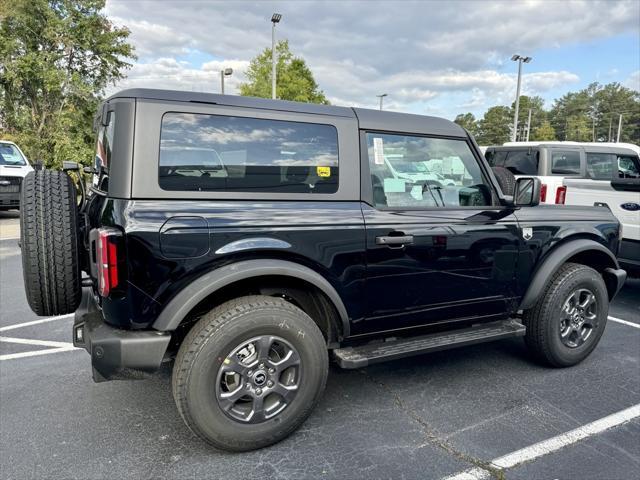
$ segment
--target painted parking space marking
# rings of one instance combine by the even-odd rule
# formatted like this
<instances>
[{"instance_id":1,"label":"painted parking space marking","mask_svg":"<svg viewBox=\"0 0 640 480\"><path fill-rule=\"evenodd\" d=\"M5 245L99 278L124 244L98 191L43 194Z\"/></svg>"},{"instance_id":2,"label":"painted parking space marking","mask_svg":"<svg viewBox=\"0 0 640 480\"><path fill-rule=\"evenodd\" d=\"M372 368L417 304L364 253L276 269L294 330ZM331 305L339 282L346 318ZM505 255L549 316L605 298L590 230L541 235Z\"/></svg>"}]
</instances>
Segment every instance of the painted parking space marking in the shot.
<instances>
[{"instance_id":1,"label":"painted parking space marking","mask_svg":"<svg viewBox=\"0 0 640 480\"><path fill-rule=\"evenodd\" d=\"M73 317L75 314L67 314L65 315L55 316L37 320L16 324L11 325L2 327L0 327L0 332L11 330L24 327L60 320Z\"/></svg>"},{"instance_id":2,"label":"painted parking space marking","mask_svg":"<svg viewBox=\"0 0 640 480\"><path fill-rule=\"evenodd\" d=\"M492 460L491 466L500 470L506 470L520 465L561 449L589 437L625 423L636 418L640 417L640 403L633 406L567 432ZM445 478L445 480L481 480L491 477L490 471L476 467Z\"/></svg>"},{"instance_id":3,"label":"painted parking space marking","mask_svg":"<svg viewBox=\"0 0 640 480\"><path fill-rule=\"evenodd\" d=\"M0 336L0 342L16 344L27 345L42 347L50 347L48 348L16 353L0 355L0 361L17 359L37 356L79 350L81 349L74 347L72 343L46 340L30 339L14 337ZM52 317L1 327L0 332L2 332L35 325L38 325L54 321L72 318L72 314L58 316Z\"/></svg>"},{"instance_id":4,"label":"painted parking space marking","mask_svg":"<svg viewBox=\"0 0 640 480\"><path fill-rule=\"evenodd\" d=\"M608 316L608 320L609 320L622 324L636 328L640 328L640 324L636 323L610 316Z\"/></svg>"}]
</instances>

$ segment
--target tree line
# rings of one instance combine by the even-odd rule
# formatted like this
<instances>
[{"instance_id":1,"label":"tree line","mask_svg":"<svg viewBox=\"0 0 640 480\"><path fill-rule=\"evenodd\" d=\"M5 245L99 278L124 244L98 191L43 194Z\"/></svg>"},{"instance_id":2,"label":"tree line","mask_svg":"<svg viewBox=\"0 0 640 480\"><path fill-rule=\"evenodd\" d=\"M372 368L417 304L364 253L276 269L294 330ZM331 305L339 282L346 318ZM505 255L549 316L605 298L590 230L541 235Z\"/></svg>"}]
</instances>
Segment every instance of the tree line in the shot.
<instances>
[{"instance_id":1,"label":"tree line","mask_svg":"<svg viewBox=\"0 0 640 480\"><path fill-rule=\"evenodd\" d=\"M616 141L621 115L620 141L634 143L640 145L640 92L625 87L618 83L611 83L604 85L593 83L578 92L570 92L555 100L549 109L545 109L544 100L538 96L520 96L516 141L546 141L551 140L589 142L599 142ZM471 113L458 114L454 121L470 131L481 145L498 145L511 140L515 108L515 102L510 106L491 106L479 120ZM531 111L531 120L529 125L529 111Z\"/></svg>"}]
</instances>

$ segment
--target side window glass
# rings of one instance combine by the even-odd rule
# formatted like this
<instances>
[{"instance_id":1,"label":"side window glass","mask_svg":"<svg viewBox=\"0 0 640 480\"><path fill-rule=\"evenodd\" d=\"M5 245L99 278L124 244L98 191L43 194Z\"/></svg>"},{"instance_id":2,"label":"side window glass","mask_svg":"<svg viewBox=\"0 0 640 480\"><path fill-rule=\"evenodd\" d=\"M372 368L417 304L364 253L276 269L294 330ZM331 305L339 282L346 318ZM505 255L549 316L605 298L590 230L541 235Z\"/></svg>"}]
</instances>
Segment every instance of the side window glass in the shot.
<instances>
[{"instance_id":1,"label":"side window glass","mask_svg":"<svg viewBox=\"0 0 640 480\"><path fill-rule=\"evenodd\" d=\"M491 167L498 166L504 166L505 160L507 155L507 151L498 151L492 150L494 151L487 152L486 157L487 161Z\"/></svg>"},{"instance_id":2,"label":"side window glass","mask_svg":"<svg viewBox=\"0 0 640 480\"><path fill-rule=\"evenodd\" d=\"M577 151L568 151L552 150L552 157L551 161L552 165L552 174L560 174L571 175L580 174L580 153Z\"/></svg>"},{"instance_id":3,"label":"side window glass","mask_svg":"<svg viewBox=\"0 0 640 480\"><path fill-rule=\"evenodd\" d=\"M538 150L528 149L526 150L522 149L518 150L510 151L507 156L504 167L511 171L514 175L538 175Z\"/></svg>"},{"instance_id":4,"label":"side window glass","mask_svg":"<svg viewBox=\"0 0 640 480\"><path fill-rule=\"evenodd\" d=\"M617 161L618 169L618 178L625 178L636 179L640 178L640 162L639 157L625 156L618 156Z\"/></svg>"},{"instance_id":5,"label":"side window glass","mask_svg":"<svg viewBox=\"0 0 640 480\"><path fill-rule=\"evenodd\" d=\"M478 206L492 206L491 189L482 174L477 161L466 141L401 135L374 133L367 133L367 141L374 205L379 208L432 208Z\"/></svg>"},{"instance_id":6,"label":"side window glass","mask_svg":"<svg viewBox=\"0 0 640 480\"><path fill-rule=\"evenodd\" d=\"M338 140L336 128L331 125L231 116L182 113L166 113L162 119L159 165L159 185L164 190L296 193L335 193L338 189Z\"/></svg>"},{"instance_id":7,"label":"side window glass","mask_svg":"<svg viewBox=\"0 0 640 480\"><path fill-rule=\"evenodd\" d=\"M604 153L594 153L586 152L586 168L588 177L595 180L611 180L613 171L613 167L615 159L615 155Z\"/></svg>"}]
</instances>

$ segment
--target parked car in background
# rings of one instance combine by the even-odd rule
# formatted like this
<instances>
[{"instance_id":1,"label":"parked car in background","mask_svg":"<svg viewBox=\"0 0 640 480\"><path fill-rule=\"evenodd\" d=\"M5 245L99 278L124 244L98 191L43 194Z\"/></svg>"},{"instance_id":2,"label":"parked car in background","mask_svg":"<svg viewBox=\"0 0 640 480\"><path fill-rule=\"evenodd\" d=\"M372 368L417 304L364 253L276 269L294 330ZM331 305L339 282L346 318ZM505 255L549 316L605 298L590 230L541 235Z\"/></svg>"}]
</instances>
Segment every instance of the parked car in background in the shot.
<instances>
[{"instance_id":1,"label":"parked car in background","mask_svg":"<svg viewBox=\"0 0 640 480\"><path fill-rule=\"evenodd\" d=\"M33 170L22 151L15 143L8 141L0 140L0 211L19 208L20 198L20 189L23 179L29 172Z\"/></svg>"},{"instance_id":2,"label":"parked car in background","mask_svg":"<svg viewBox=\"0 0 640 480\"><path fill-rule=\"evenodd\" d=\"M594 205L609 208L622 224L622 236L618 258L621 264L630 272L635 275L640 275L640 157L629 149L627 153L620 149L614 149L610 152L605 149L588 148L586 152L586 178L565 178L563 184L566 189L566 196L565 203L569 205ZM636 145L635 150L640 151Z\"/></svg>"},{"instance_id":3,"label":"parked car in background","mask_svg":"<svg viewBox=\"0 0 640 480\"><path fill-rule=\"evenodd\" d=\"M517 177L523 175L529 176L534 175L540 177L542 184L540 203L555 204L565 204L566 188L563 182L565 178L589 178L587 171L587 152L593 153L631 155L640 153L640 149L637 145L622 143L589 143L549 141L545 142L508 142L501 146L489 146L484 154L491 167L503 167L509 170Z\"/></svg>"}]
</instances>

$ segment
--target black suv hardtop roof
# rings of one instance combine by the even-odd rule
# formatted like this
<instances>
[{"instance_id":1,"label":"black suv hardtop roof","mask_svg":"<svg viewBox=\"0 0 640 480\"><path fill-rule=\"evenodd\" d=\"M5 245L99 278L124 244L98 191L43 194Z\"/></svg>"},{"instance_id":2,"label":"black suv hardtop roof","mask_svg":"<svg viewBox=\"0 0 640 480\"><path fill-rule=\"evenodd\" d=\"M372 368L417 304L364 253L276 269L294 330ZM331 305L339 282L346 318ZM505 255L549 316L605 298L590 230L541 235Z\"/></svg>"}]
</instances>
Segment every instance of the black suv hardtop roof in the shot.
<instances>
[{"instance_id":1,"label":"black suv hardtop roof","mask_svg":"<svg viewBox=\"0 0 640 480\"><path fill-rule=\"evenodd\" d=\"M353 118L357 118L361 129L384 131L430 134L457 137L467 137L464 129L455 123L443 118L387 111L316 104L231 95L224 95L209 93L153 89L136 88L123 90L110 96L106 101L117 98L131 98L157 100L175 102L199 103L283 111Z\"/></svg>"}]
</instances>

